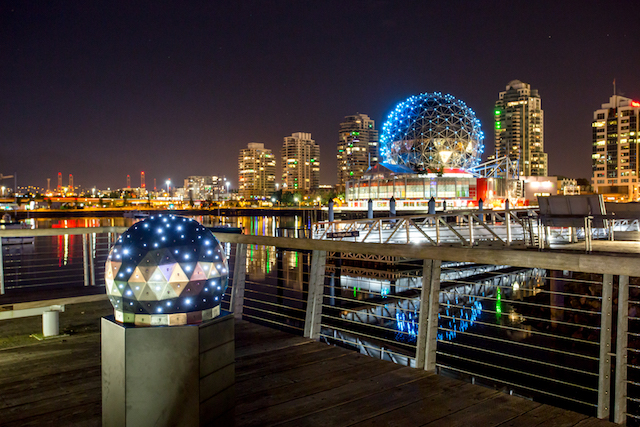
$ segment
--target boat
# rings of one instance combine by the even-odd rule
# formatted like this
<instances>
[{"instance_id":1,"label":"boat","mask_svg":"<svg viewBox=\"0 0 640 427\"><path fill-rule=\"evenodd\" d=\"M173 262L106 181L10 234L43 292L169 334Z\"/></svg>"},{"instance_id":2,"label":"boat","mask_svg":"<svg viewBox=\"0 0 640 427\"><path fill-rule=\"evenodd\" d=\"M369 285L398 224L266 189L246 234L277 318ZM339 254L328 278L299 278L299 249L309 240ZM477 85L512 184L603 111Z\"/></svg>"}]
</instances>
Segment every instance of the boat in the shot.
<instances>
[{"instance_id":1,"label":"boat","mask_svg":"<svg viewBox=\"0 0 640 427\"><path fill-rule=\"evenodd\" d=\"M26 224L18 221L13 220L9 214L5 213L2 218L0 222L0 229L10 230L13 229L27 229L31 228ZM32 244L35 240L35 236L12 236L10 237L2 237L2 244L5 245Z\"/></svg>"},{"instance_id":2,"label":"boat","mask_svg":"<svg viewBox=\"0 0 640 427\"><path fill-rule=\"evenodd\" d=\"M137 210L131 210L133 211L128 211L123 214L123 217L127 218L140 219L144 219L150 216L150 214Z\"/></svg>"},{"instance_id":3,"label":"boat","mask_svg":"<svg viewBox=\"0 0 640 427\"><path fill-rule=\"evenodd\" d=\"M223 233L238 234L242 234L242 228L240 227L236 227L228 225L214 225L216 226L205 227L209 230L214 233Z\"/></svg>"}]
</instances>

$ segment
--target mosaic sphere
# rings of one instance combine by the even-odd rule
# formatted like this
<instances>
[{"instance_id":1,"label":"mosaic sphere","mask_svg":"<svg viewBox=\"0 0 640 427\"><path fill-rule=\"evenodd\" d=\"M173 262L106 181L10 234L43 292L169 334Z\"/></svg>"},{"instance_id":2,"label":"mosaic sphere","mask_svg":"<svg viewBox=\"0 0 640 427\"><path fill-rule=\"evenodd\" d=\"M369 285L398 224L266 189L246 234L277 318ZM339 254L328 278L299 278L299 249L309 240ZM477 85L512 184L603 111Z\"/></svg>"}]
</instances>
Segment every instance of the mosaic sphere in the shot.
<instances>
[{"instance_id":1,"label":"mosaic sphere","mask_svg":"<svg viewBox=\"0 0 640 427\"><path fill-rule=\"evenodd\" d=\"M466 171L479 164L484 147L483 143L484 135L481 129L481 125L474 112L462 101L452 96L439 93L426 93L410 97L397 105L389 115L383 126L383 131L380 140L380 153L384 162L406 166L419 173L442 172L446 169L459 169Z\"/></svg>"},{"instance_id":2,"label":"mosaic sphere","mask_svg":"<svg viewBox=\"0 0 640 427\"><path fill-rule=\"evenodd\" d=\"M141 325L179 325L199 323L213 318L220 314L220 304L228 283L228 264L221 245L212 233L195 220L175 215L154 215L135 224L119 237L108 257L105 268L105 278L107 293L114 308L116 321Z\"/></svg>"}]
</instances>

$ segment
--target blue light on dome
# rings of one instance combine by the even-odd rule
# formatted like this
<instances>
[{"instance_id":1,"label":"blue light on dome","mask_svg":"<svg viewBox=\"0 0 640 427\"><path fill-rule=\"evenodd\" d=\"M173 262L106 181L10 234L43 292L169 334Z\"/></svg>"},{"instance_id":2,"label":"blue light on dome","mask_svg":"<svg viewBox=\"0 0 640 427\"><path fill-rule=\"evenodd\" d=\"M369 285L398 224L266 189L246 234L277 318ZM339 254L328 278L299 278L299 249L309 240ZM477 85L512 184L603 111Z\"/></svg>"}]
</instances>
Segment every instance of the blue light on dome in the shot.
<instances>
[{"instance_id":1,"label":"blue light on dome","mask_svg":"<svg viewBox=\"0 0 640 427\"><path fill-rule=\"evenodd\" d=\"M484 135L481 129L481 125L474 112L462 101L448 94L426 93L411 97L397 105L383 125L383 132L380 139L380 152L384 162L407 166L417 172L434 172L446 169L457 169L468 170L480 163L480 158L484 148L483 143Z\"/></svg>"}]
</instances>

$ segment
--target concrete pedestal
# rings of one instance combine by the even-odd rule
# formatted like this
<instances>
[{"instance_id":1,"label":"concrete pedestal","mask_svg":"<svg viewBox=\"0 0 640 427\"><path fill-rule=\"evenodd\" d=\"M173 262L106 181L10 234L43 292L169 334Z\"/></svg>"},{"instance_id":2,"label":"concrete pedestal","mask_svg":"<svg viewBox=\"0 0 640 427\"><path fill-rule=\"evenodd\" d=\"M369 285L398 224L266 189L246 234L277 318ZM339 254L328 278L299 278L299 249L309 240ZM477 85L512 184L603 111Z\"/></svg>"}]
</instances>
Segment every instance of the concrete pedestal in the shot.
<instances>
[{"instance_id":1,"label":"concrete pedestal","mask_svg":"<svg viewBox=\"0 0 640 427\"><path fill-rule=\"evenodd\" d=\"M220 317L199 325L145 327L127 326L115 322L112 316L102 319L102 425L106 427L113 426L205 426L232 422L235 399L234 324L233 315L224 312Z\"/></svg>"}]
</instances>

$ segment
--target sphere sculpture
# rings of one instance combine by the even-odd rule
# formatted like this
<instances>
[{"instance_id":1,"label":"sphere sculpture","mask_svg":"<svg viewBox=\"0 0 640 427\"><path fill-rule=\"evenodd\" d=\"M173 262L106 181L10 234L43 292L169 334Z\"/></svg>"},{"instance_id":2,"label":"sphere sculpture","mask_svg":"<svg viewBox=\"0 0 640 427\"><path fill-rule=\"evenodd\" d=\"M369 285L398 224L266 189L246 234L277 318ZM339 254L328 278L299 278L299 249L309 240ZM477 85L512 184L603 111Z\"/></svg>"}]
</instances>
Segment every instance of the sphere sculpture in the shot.
<instances>
[{"instance_id":1,"label":"sphere sculpture","mask_svg":"<svg viewBox=\"0 0 640 427\"><path fill-rule=\"evenodd\" d=\"M398 104L390 114L383 126L383 131L380 141L380 153L385 162L406 166L417 172L442 172L446 169L461 169L465 171L479 164L484 147L483 142L484 137L480 122L475 116L475 112L462 101L452 96L439 93L424 93L410 98Z\"/></svg>"},{"instance_id":2,"label":"sphere sculpture","mask_svg":"<svg viewBox=\"0 0 640 427\"><path fill-rule=\"evenodd\" d=\"M114 308L116 322L133 323L137 325L179 325L199 323L213 318L220 314L220 304L228 283L228 266L222 247L214 235L195 220L173 215L155 215L134 224L119 238L109 254L105 268L105 278L107 293Z\"/></svg>"}]
</instances>

